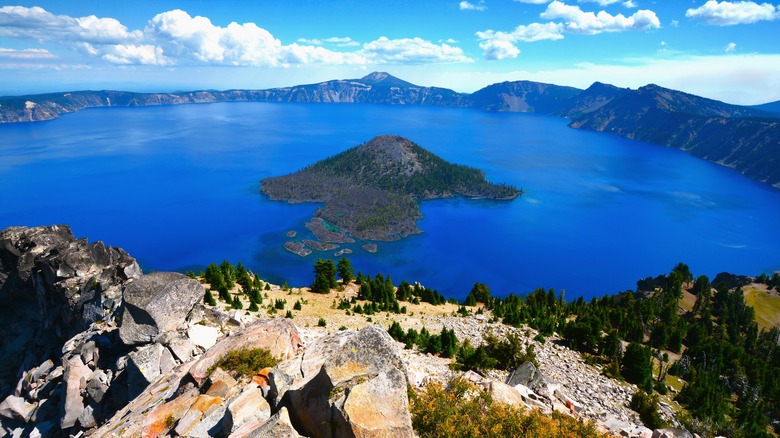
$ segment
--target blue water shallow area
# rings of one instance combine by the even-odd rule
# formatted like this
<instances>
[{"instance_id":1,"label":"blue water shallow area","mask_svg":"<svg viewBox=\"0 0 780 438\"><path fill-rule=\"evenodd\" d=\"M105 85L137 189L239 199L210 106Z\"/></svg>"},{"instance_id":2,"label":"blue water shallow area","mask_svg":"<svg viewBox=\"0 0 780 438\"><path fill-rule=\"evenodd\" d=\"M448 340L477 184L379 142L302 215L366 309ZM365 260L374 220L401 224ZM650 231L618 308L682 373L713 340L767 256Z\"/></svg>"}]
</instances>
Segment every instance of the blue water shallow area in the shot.
<instances>
[{"instance_id":1,"label":"blue water shallow area","mask_svg":"<svg viewBox=\"0 0 780 438\"><path fill-rule=\"evenodd\" d=\"M463 298L475 281L487 283L495 294L525 293L539 287L565 289L567 297L594 297L634 288L638 278L668 272L679 260L688 263L695 274L714 275L722 271L752 275L780 270L780 192L723 167L702 161L683 152L593 132L569 129L565 119L525 114L497 114L474 110L372 105L238 103L87 110L48 122L0 126L0 226L70 224L76 235L122 247L135 256L146 270L195 270L213 261L240 261L266 279L301 286L310 284L315 257L332 257L332 251L303 258L283 250L287 230L298 231L298 239L312 236L303 226L318 205L273 202L257 193L263 177L285 174L385 133L401 134L450 161L482 168L491 181L511 183L526 190L525 196L510 202L458 199L426 201L422 204L424 233L390 243L379 243L379 253L369 254L356 245L350 258L358 271L390 274L396 283L403 279L418 281L449 296Z\"/></svg>"}]
</instances>

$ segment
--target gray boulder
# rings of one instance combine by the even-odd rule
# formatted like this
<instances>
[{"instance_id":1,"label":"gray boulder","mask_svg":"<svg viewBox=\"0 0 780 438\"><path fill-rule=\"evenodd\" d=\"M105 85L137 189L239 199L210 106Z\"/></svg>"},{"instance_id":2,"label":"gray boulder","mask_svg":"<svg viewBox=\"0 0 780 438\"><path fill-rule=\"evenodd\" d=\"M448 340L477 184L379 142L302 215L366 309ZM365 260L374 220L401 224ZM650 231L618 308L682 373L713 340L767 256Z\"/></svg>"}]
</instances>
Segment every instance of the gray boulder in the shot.
<instances>
[{"instance_id":1,"label":"gray boulder","mask_svg":"<svg viewBox=\"0 0 780 438\"><path fill-rule=\"evenodd\" d=\"M345 344L352 337L357 333L351 330L344 330L336 333L318 338L306 346L302 356L296 357L280 363L270 372L269 377L270 392L269 399L275 407L279 404L287 389L303 379L309 378L318 373L322 365L327 358Z\"/></svg>"},{"instance_id":2,"label":"gray boulder","mask_svg":"<svg viewBox=\"0 0 780 438\"><path fill-rule=\"evenodd\" d=\"M14 420L26 423L29 421L36 407L34 404L27 403L24 398L12 395L9 395L0 405L0 417L10 420Z\"/></svg>"},{"instance_id":3,"label":"gray boulder","mask_svg":"<svg viewBox=\"0 0 780 438\"><path fill-rule=\"evenodd\" d=\"M121 301L122 284L129 279L141 276L141 271L136 261L123 250L107 246L101 242L90 243L85 239L77 239L66 225L33 228L11 227L0 231L0 301L13 302L14 306L0 306L0 321L9 322L0 326L0 382L7 382L17 377L17 370L30 368L45 358L58 356L64 341L85 330L92 324L100 320L109 321ZM39 374L45 374L46 370L40 369Z\"/></svg>"},{"instance_id":4,"label":"gray boulder","mask_svg":"<svg viewBox=\"0 0 780 438\"><path fill-rule=\"evenodd\" d=\"M159 344L152 344L143 347L138 350L133 352L128 355L129 360L126 368L128 381L128 396L132 399L139 395L147 386L161 375L160 365L165 347Z\"/></svg>"},{"instance_id":5,"label":"gray boulder","mask_svg":"<svg viewBox=\"0 0 780 438\"><path fill-rule=\"evenodd\" d=\"M693 435L689 431L682 429L658 429L653 431L652 438L693 438Z\"/></svg>"},{"instance_id":6,"label":"gray boulder","mask_svg":"<svg viewBox=\"0 0 780 438\"><path fill-rule=\"evenodd\" d=\"M530 362L526 362L522 364L511 373L506 382L510 386L522 385L530 389L536 393L551 400L556 399L556 392L560 390L561 385L546 376L542 373Z\"/></svg>"},{"instance_id":7,"label":"gray boulder","mask_svg":"<svg viewBox=\"0 0 780 438\"><path fill-rule=\"evenodd\" d=\"M133 345L153 342L163 333L174 330L182 323L195 304L203 298L205 291L197 281L182 274L170 272L157 272L140 277L125 285L123 293L124 306L119 333L120 338L125 345Z\"/></svg>"},{"instance_id":8,"label":"gray boulder","mask_svg":"<svg viewBox=\"0 0 780 438\"><path fill-rule=\"evenodd\" d=\"M292 424L304 434L315 438L367 436L378 437L413 437L407 390L408 382L404 366L395 343L383 328L368 326L349 339L325 360L318 372L287 391L281 403L290 411Z\"/></svg>"}]
</instances>

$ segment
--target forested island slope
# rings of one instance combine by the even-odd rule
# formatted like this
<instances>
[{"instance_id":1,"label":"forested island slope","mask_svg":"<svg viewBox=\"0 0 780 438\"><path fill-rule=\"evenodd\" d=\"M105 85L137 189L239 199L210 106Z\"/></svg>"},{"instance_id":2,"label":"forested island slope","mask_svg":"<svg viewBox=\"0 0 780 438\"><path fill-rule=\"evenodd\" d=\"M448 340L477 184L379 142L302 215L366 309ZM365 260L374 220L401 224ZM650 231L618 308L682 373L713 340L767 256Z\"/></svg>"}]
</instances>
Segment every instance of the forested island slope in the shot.
<instances>
[{"instance_id":1,"label":"forested island slope","mask_svg":"<svg viewBox=\"0 0 780 438\"><path fill-rule=\"evenodd\" d=\"M296 173L262 180L261 191L272 199L293 202L325 202L324 206L316 212L315 216L358 239L387 241L396 240L407 235L421 233L415 222L422 217L416 201L457 196L506 200L516 198L522 191L507 185L489 183L481 170L462 165L451 164L407 139L399 136L383 135L374 138L366 143L311 165Z\"/></svg>"}]
</instances>

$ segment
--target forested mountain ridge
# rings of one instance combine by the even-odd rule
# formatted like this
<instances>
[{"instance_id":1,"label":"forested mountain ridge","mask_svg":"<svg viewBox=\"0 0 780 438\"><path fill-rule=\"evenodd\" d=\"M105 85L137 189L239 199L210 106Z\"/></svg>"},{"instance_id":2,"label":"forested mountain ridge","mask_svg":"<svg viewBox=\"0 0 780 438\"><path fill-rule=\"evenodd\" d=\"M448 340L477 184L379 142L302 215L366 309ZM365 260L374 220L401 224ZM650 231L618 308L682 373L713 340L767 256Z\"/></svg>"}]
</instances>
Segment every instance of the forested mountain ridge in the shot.
<instances>
[{"instance_id":1,"label":"forested mountain ridge","mask_svg":"<svg viewBox=\"0 0 780 438\"><path fill-rule=\"evenodd\" d=\"M325 206L317 211L316 216L360 239L381 240L396 240L409 234L420 233L415 221L421 217L417 200L451 197L458 195L472 198L511 199L523 193L514 187L489 183L481 170L449 163L401 136L383 135L289 175L264 179L260 190L272 199L293 202L324 202Z\"/></svg>"},{"instance_id":2,"label":"forested mountain ridge","mask_svg":"<svg viewBox=\"0 0 780 438\"><path fill-rule=\"evenodd\" d=\"M628 138L681 149L703 159L733 168L749 177L780 188L780 114L775 103L750 107L729 104L650 84L636 90L624 89L597 82L586 90L529 81L520 81L497 83L470 94L459 93L446 88L419 86L381 72L374 72L360 79L333 80L320 83L260 90L199 91L166 93L134 93L118 91L83 91L22 96L0 97L0 123L52 120L63 114L93 107L112 106L139 106L242 101L273 102L354 103L464 107L493 111L538 113L569 118L571 128L596 130Z\"/></svg>"},{"instance_id":3,"label":"forested mountain ridge","mask_svg":"<svg viewBox=\"0 0 780 438\"><path fill-rule=\"evenodd\" d=\"M652 85L632 90L597 109L574 118L570 127L606 132L628 138L677 148L709 161L733 168L748 176L776 187L780 187L780 119L771 117L769 113L751 108L727 104Z\"/></svg>"}]
</instances>

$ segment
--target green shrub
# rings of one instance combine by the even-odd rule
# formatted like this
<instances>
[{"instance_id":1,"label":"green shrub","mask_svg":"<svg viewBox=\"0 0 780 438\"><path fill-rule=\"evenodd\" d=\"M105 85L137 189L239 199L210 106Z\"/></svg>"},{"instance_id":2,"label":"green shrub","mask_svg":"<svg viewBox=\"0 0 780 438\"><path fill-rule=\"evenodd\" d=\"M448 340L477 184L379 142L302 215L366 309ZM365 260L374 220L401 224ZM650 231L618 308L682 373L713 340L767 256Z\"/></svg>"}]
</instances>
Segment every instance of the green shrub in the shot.
<instances>
[{"instance_id":1,"label":"green shrub","mask_svg":"<svg viewBox=\"0 0 780 438\"><path fill-rule=\"evenodd\" d=\"M647 395L644 391L640 390L633 395L630 403L630 407L639 414L641 420L645 426L651 429L657 429L665 427L665 423L658 412L658 396L654 394L652 395Z\"/></svg>"},{"instance_id":2,"label":"green shrub","mask_svg":"<svg viewBox=\"0 0 780 438\"><path fill-rule=\"evenodd\" d=\"M318 326L321 327L326 327L327 325L327 321L323 318L319 318L318 322Z\"/></svg>"},{"instance_id":3,"label":"green shrub","mask_svg":"<svg viewBox=\"0 0 780 438\"><path fill-rule=\"evenodd\" d=\"M243 349L230 351L225 355L209 370L209 374L218 367L237 376L254 376L262 369L268 367L274 367L280 360L272 355L269 349L262 348L255 349Z\"/></svg>"}]
</instances>

